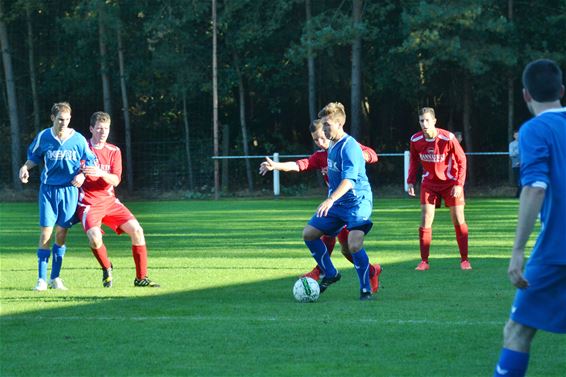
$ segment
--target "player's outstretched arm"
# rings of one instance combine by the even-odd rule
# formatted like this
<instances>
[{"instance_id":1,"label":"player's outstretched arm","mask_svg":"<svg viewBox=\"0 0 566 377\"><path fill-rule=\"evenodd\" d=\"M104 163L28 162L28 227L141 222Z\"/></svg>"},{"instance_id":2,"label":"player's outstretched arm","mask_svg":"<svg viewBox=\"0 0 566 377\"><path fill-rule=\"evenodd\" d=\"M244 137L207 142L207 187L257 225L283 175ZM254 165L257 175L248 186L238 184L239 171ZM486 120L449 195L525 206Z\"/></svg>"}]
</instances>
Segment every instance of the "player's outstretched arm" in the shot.
<instances>
[{"instance_id":1,"label":"player's outstretched arm","mask_svg":"<svg viewBox=\"0 0 566 377\"><path fill-rule=\"evenodd\" d=\"M36 165L33 161L29 160L27 160L22 166L19 171L19 179L20 179L22 183L28 183L29 179L29 169L30 169L36 166Z\"/></svg>"},{"instance_id":2,"label":"player's outstretched arm","mask_svg":"<svg viewBox=\"0 0 566 377\"><path fill-rule=\"evenodd\" d=\"M268 157L265 157L267 161L261 162L259 169L259 173L264 176L267 172L275 170L287 172L292 171L299 172L299 167L296 162L276 162L272 160Z\"/></svg>"}]
</instances>

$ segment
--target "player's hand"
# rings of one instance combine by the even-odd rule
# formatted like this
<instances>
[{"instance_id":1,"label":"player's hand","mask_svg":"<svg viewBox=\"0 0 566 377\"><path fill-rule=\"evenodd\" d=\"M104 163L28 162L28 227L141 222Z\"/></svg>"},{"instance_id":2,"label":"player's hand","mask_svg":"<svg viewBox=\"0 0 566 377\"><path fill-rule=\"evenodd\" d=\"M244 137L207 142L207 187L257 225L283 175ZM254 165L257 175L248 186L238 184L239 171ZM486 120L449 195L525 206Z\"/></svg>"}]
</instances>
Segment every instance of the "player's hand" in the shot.
<instances>
[{"instance_id":1,"label":"player's hand","mask_svg":"<svg viewBox=\"0 0 566 377\"><path fill-rule=\"evenodd\" d=\"M268 172L274 170L274 161L269 158L270 157L265 157L266 159L267 160L261 163L259 168L259 172L262 176L266 174Z\"/></svg>"},{"instance_id":2,"label":"player's hand","mask_svg":"<svg viewBox=\"0 0 566 377\"><path fill-rule=\"evenodd\" d=\"M459 185L456 185L452 187L451 192L451 196L455 198L459 198L462 196L463 192L463 187Z\"/></svg>"},{"instance_id":3,"label":"player's hand","mask_svg":"<svg viewBox=\"0 0 566 377\"><path fill-rule=\"evenodd\" d=\"M71 182L71 183L73 186L78 188L81 187L84 182L86 178L84 174L81 172L75 176Z\"/></svg>"},{"instance_id":4,"label":"player's hand","mask_svg":"<svg viewBox=\"0 0 566 377\"><path fill-rule=\"evenodd\" d=\"M316 212L317 217L323 217L327 216L329 209L333 206L334 202L335 201L329 198L320 204L317 210L317 214Z\"/></svg>"},{"instance_id":5,"label":"player's hand","mask_svg":"<svg viewBox=\"0 0 566 377\"><path fill-rule=\"evenodd\" d=\"M409 196L415 196L415 192L414 185L412 184L408 184L407 187L407 192Z\"/></svg>"},{"instance_id":6,"label":"player's hand","mask_svg":"<svg viewBox=\"0 0 566 377\"><path fill-rule=\"evenodd\" d=\"M514 252L511 258L508 269L508 275L511 282L514 286L520 289L528 288L529 284L528 282L524 277L523 272L524 256L524 252Z\"/></svg>"},{"instance_id":7,"label":"player's hand","mask_svg":"<svg viewBox=\"0 0 566 377\"><path fill-rule=\"evenodd\" d=\"M86 175L92 176L94 177L98 177L102 176L104 172L97 166L86 166L82 168L82 172Z\"/></svg>"},{"instance_id":8,"label":"player's hand","mask_svg":"<svg viewBox=\"0 0 566 377\"><path fill-rule=\"evenodd\" d=\"M29 177L29 173L28 169L26 165L24 165L20 168L19 173L19 178L23 184L28 183Z\"/></svg>"}]
</instances>

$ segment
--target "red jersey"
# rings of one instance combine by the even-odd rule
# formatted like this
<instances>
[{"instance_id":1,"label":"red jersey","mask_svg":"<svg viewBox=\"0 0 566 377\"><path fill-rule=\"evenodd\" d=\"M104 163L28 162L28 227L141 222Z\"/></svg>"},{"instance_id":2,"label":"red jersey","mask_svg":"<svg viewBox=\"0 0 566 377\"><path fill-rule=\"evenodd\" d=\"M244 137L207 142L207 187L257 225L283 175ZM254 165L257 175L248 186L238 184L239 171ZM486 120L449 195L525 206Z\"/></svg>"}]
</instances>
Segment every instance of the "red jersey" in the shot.
<instances>
[{"instance_id":1,"label":"red jersey","mask_svg":"<svg viewBox=\"0 0 566 377\"><path fill-rule=\"evenodd\" d=\"M89 205L97 205L106 202L113 203L116 199L113 185L109 184L101 177L95 177L87 176L83 184L80 189L79 203ZM121 151L117 146L107 143L101 148L94 148L89 141L88 145L97 157L97 166L104 171L116 175L121 179L122 169L122 164Z\"/></svg>"},{"instance_id":2,"label":"red jersey","mask_svg":"<svg viewBox=\"0 0 566 377\"><path fill-rule=\"evenodd\" d=\"M433 189L445 187L448 185L464 185L466 174L466 157L464 152L453 133L437 127L438 135L432 139L427 139L423 132L421 131L413 135L410 140L410 163L407 184L415 184L419 161L423 168L422 185Z\"/></svg>"},{"instance_id":3,"label":"red jersey","mask_svg":"<svg viewBox=\"0 0 566 377\"><path fill-rule=\"evenodd\" d=\"M314 170L319 169L327 185L328 185L328 178L327 174L328 166L328 154L326 150L317 151L307 158L295 161L299 168L299 172L303 171ZM372 164L378 162L378 157L375 151L371 148L360 144L363 154L365 160L367 164Z\"/></svg>"}]
</instances>

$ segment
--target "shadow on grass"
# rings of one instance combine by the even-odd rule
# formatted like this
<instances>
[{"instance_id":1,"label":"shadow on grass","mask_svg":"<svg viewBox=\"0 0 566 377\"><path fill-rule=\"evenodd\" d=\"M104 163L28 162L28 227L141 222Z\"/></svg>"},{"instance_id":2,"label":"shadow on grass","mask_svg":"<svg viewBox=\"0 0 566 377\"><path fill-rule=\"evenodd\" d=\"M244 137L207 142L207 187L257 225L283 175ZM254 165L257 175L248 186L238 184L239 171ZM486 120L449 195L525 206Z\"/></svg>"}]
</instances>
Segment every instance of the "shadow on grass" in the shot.
<instances>
[{"instance_id":1,"label":"shadow on grass","mask_svg":"<svg viewBox=\"0 0 566 377\"><path fill-rule=\"evenodd\" d=\"M38 307L23 313L0 317L2 347L1 376L170 376L366 376L372 368L371 376L470 376L489 375L497 358L501 341L501 331L514 292L505 278L506 262L500 259L474 259L474 271L459 271L456 258L432 259L432 270L425 272L413 271L415 260L385 265L381 289L373 302L358 302L357 274L350 268L342 268L344 279L331 287L315 304L295 303L290 292L297 275L276 279L191 290L191 273L181 280L189 289L171 290L165 280L161 289L125 288L118 286L109 290L80 288L66 292L32 292L11 287L9 301L2 297L3 306L35 301ZM536 339L530 369L531 375L558 376L565 370L565 359L556 352L566 346L563 338L544 335ZM223 268L211 267L201 273L224 274Z\"/></svg>"}]
</instances>

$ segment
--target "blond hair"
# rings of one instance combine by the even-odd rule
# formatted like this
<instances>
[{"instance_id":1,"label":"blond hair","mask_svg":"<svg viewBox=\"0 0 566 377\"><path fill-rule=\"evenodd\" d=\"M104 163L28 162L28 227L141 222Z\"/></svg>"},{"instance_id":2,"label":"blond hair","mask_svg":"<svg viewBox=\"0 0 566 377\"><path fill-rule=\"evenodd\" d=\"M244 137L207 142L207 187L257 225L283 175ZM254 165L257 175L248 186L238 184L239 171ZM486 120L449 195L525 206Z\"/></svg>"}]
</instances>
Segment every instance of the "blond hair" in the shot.
<instances>
[{"instance_id":1,"label":"blond hair","mask_svg":"<svg viewBox=\"0 0 566 377\"><path fill-rule=\"evenodd\" d=\"M97 122L101 122L104 123L108 122L109 123L111 122L111 118L109 114L105 112L99 111L94 113L93 113L90 119L90 126L93 127L95 126Z\"/></svg>"},{"instance_id":2,"label":"blond hair","mask_svg":"<svg viewBox=\"0 0 566 377\"><path fill-rule=\"evenodd\" d=\"M341 124L344 124L346 119L346 113L344 107L344 105L339 102L332 102L327 104L323 109L319 111L318 116L320 118L326 117L332 119L339 119Z\"/></svg>"},{"instance_id":3,"label":"blond hair","mask_svg":"<svg viewBox=\"0 0 566 377\"><path fill-rule=\"evenodd\" d=\"M430 107L424 107L420 109L418 113L419 116L422 116L427 113L430 113L434 119L436 119L435 112L434 108Z\"/></svg>"},{"instance_id":4,"label":"blond hair","mask_svg":"<svg viewBox=\"0 0 566 377\"><path fill-rule=\"evenodd\" d=\"M60 102L53 104L53 105L51 109L51 115L55 117L61 112L66 112L71 113L71 107L69 103L67 102Z\"/></svg>"}]
</instances>

